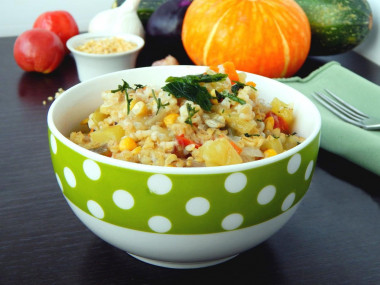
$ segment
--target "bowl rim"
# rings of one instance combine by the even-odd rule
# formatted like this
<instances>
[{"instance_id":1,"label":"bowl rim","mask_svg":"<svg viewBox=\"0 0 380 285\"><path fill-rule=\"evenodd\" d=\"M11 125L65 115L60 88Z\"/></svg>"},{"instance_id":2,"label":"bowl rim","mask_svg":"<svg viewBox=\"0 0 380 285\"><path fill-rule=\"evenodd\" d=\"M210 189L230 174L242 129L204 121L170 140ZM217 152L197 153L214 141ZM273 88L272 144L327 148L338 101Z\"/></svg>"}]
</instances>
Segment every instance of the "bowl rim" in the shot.
<instances>
[{"instance_id":1,"label":"bowl rim","mask_svg":"<svg viewBox=\"0 0 380 285\"><path fill-rule=\"evenodd\" d=\"M83 156L96 162L118 167L138 171L165 174L216 174L237 172L260 167L291 157L306 147L317 137L321 130L321 116L319 110L313 102L299 91L283 83L267 77L247 72L244 73L271 80L283 86L287 89L291 89L309 103L314 112L315 117L313 117L316 126L308 137L300 144L287 151L265 159L237 164L221 166L195 167L169 167L143 164L120 160L104 156L86 149L76 144L60 132L54 123L53 116L55 109L59 107L60 102L65 94L73 92L84 85L88 85L97 80L107 77L112 77L116 75L135 70L154 69L159 69L166 68L169 66L150 66L146 67L140 67L126 70L118 71L99 76L77 84L64 91L52 104L49 109L47 117L47 124L50 131L58 140L69 148ZM179 65L171 68L189 68L202 70L208 66Z\"/></svg>"},{"instance_id":2,"label":"bowl rim","mask_svg":"<svg viewBox=\"0 0 380 285\"><path fill-rule=\"evenodd\" d=\"M85 57L96 58L100 59L107 58L118 57L127 55L135 53L139 51L143 48L145 44L145 40L141 37L137 35L129 33L94 33L88 32L86 33L82 33L77 35L70 38L66 43L67 48L75 55L79 55ZM80 40L84 40L84 41L92 39L108 38L106 37L119 37L137 44L136 48L126 51L107 54L99 54L83 52L75 49L75 42Z\"/></svg>"}]
</instances>

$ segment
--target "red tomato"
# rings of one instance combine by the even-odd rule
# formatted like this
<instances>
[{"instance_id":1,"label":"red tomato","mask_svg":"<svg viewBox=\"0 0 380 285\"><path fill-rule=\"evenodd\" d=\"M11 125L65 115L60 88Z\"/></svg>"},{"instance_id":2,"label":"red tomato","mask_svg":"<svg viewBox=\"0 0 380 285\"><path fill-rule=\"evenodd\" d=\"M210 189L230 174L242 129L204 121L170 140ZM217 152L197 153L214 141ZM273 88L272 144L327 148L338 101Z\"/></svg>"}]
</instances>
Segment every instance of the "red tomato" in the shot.
<instances>
[{"instance_id":1,"label":"red tomato","mask_svg":"<svg viewBox=\"0 0 380 285\"><path fill-rule=\"evenodd\" d=\"M178 144L184 147L191 144L195 144L195 147L198 148L201 146L201 145L189 139L184 137L184 134L182 134L177 136L176 135L176 139L178 143Z\"/></svg>"},{"instance_id":2,"label":"red tomato","mask_svg":"<svg viewBox=\"0 0 380 285\"><path fill-rule=\"evenodd\" d=\"M64 58L65 52L62 42L56 34L50 31L42 29L31 29L23 33L16 39L13 51L16 62L24 71L34 71L44 73L49 73L57 68Z\"/></svg>"},{"instance_id":3,"label":"red tomato","mask_svg":"<svg viewBox=\"0 0 380 285\"><path fill-rule=\"evenodd\" d=\"M271 111L270 111L266 114L266 118L270 116L273 117L274 121L274 128L280 128L281 132L286 133L284 134L289 134L290 132L290 131L289 127L286 121L280 116Z\"/></svg>"},{"instance_id":4,"label":"red tomato","mask_svg":"<svg viewBox=\"0 0 380 285\"><path fill-rule=\"evenodd\" d=\"M66 53L70 53L66 46L66 43L68 39L78 34L79 32L77 24L74 18L69 12L60 10L58 11L52 11L46 12L42 14L38 17L34 23L33 28L40 28L52 31L53 32L58 35L62 42L64 46Z\"/></svg>"}]
</instances>

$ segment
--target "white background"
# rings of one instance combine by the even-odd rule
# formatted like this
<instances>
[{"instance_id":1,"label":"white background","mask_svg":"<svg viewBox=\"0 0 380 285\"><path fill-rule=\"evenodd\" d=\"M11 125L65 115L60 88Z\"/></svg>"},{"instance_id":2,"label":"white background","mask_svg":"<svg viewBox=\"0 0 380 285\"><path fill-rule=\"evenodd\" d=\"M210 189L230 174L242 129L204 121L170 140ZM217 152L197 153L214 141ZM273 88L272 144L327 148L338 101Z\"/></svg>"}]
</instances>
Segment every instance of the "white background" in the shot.
<instances>
[{"instance_id":1,"label":"white background","mask_svg":"<svg viewBox=\"0 0 380 285\"><path fill-rule=\"evenodd\" d=\"M0 37L9 36L16 36L20 34L24 31L31 28L36 18L43 12L57 10L65 10L71 13L75 19L81 32L87 31L89 22L98 12L111 8L112 4L115 0L67 0L63 1L53 0L1 0L0 9ZM372 31L362 44L354 50L358 53L380 65L380 0L366 0L370 3L372 10L374 23Z\"/></svg>"},{"instance_id":2,"label":"white background","mask_svg":"<svg viewBox=\"0 0 380 285\"><path fill-rule=\"evenodd\" d=\"M26 30L31 29L36 18L42 13L47 11L62 10L66 10L73 16L82 32L87 30L89 22L98 12L111 8L114 0L36 0L1 0L0 9L0 37L18 35Z\"/></svg>"}]
</instances>

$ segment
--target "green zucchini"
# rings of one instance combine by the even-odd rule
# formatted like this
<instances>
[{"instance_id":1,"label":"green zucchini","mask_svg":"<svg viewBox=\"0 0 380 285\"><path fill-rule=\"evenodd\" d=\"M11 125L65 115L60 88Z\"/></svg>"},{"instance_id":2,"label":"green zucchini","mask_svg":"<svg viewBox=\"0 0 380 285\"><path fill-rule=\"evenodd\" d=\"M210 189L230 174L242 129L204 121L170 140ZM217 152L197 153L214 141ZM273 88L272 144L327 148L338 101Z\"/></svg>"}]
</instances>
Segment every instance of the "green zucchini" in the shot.
<instances>
[{"instance_id":1,"label":"green zucchini","mask_svg":"<svg viewBox=\"0 0 380 285\"><path fill-rule=\"evenodd\" d=\"M369 33L372 27L372 12L369 3L365 0L295 0L302 8L306 14L309 20L312 33L310 55L330 55L342 53L352 49L359 45Z\"/></svg>"},{"instance_id":2,"label":"green zucchini","mask_svg":"<svg viewBox=\"0 0 380 285\"><path fill-rule=\"evenodd\" d=\"M145 27L150 17L157 8L162 4L168 0L141 0L137 10L137 13L144 27ZM117 7L121 5L124 2L129 0L115 0L113 7Z\"/></svg>"}]
</instances>

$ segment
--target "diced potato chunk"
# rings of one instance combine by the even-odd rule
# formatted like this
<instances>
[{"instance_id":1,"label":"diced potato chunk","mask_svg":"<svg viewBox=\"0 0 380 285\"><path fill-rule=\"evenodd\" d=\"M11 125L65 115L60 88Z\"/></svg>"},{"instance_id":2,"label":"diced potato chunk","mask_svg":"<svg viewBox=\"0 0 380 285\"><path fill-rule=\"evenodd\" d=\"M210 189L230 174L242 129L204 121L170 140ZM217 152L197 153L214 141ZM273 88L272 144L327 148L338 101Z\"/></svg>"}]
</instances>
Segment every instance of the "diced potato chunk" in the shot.
<instances>
[{"instance_id":1,"label":"diced potato chunk","mask_svg":"<svg viewBox=\"0 0 380 285\"><path fill-rule=\"evenodd\" d=\"M273 149L278 155L278 153L282 153L284 150L283 146L280 139L269 136L265 142L263 144L261 148L262 150Z\"/></svg>"},{"instance_id":2,"label":"diced potato chunk","mask_svg":"<svg viewBox=\"0 0 380 285\"><path fill-rule=\"evenodd\" d=\"M293 109L287 104L283 102L277 98L274 98L271 103L272 108L271 110L277 115L282 117L286 122L290 127L292 123L294 118L293 117Z\"/></svg>"},{"instance_id":3,"label":"diced potato chunk","mask_svg":"<svg viewBox=\"0 0 380 285\"><path fill-rule=\"evenodd\" d=\"M284 148L286 149L290 149L296 146L304 140L299 137L294 135L289 135L291 136L287 136L284 143Z\"/></svg>"},{"instance_id":4,"label":"diced potato chunk","mask_svg":"<svg viewBox=\"0 0 380 285\"><path fill-rule=\"evenodd\" d=\"M114 126L110 126L91 133L90 135L91 139L94 143L105 144L111 141L119 142L121 138L125 135L125 133L123 129L120 125L116 125Z\"/></svg>"},{"instance_id":5,"label":"diced potato chunk","mask_svg":"<svg viewBox=\"0 0 380 285\"><path fill-rule=\"evenodd\" d=\"M205 162L206 166L218 166L235 164L242 163L242 159L240 156L230 143L226 138L222 138L212 141L208 141L199 148L200 153L203 158Z\"/></svg>"},{"instance_id":6,"label":"diced potato chunk","mask_svg":"<svg viewBox=\"0 0 380 285\"><path fill-rule=\"evenodd\" d=\"M93 126L98 126L98 123L104 120L104 119L108 117L108 115L101 112L100 113L100 109L97 109L96 111L89 116L89 118L92 122Z\"/></svg>"},{"instance_id":7,"label":"diced potato chunk","mask_svg":"<svg viewBox=\"0 0 380 285\"><path fill-rule=\"evenodd\" d=\"M256 125L255 121L251 120L248 121L243 119L239 117L239 114L235 113L231 114L225 115L225 119L228 124L228 126L235 130L239 134L251 133L255 133L256 129Z\"/></svg>"}]
</instances>

